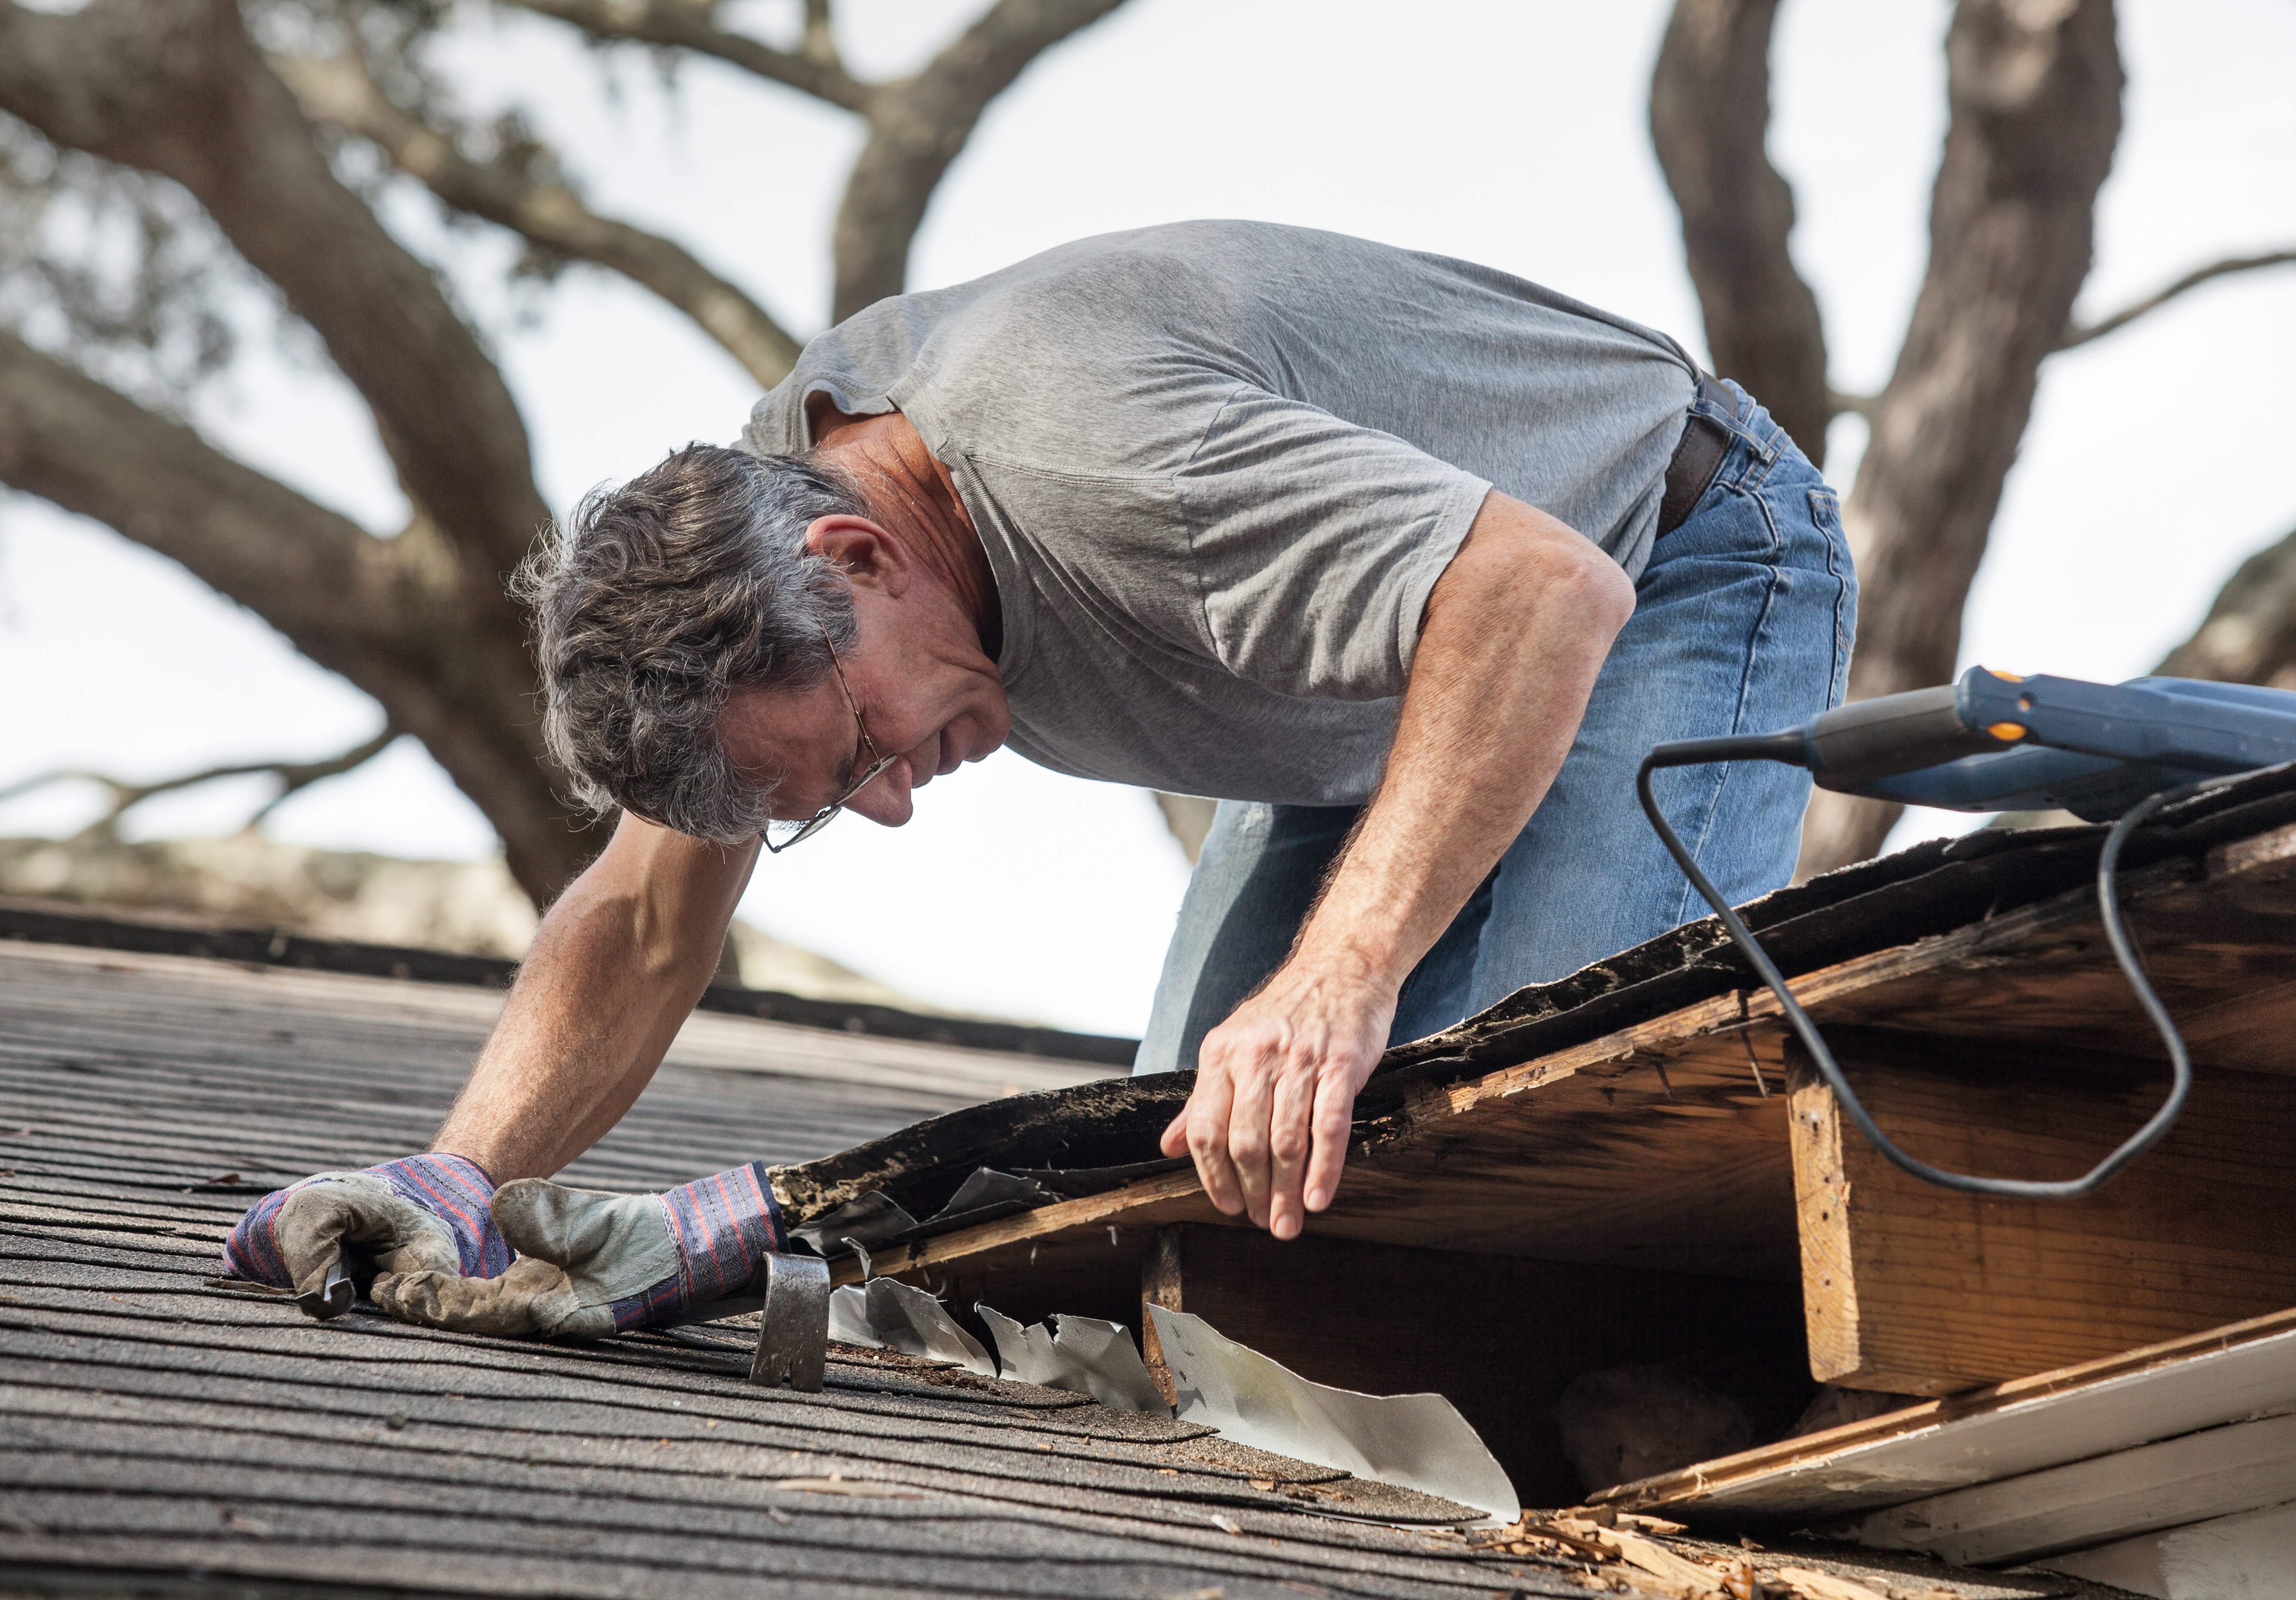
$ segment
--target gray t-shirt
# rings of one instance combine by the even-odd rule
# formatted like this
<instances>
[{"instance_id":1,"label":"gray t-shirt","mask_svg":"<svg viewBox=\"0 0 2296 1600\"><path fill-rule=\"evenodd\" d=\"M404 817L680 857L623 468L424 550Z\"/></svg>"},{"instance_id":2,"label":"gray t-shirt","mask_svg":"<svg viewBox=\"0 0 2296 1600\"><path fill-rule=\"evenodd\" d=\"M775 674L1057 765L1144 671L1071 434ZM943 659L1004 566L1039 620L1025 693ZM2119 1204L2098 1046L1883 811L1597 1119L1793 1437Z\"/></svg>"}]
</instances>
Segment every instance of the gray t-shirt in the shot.
<instances>
[{"instance_id":1,"label":"gray t-shirt","mask_svg":"<svg viewBox=\"0 0 2296 1600\"><path fill-rule=\"evenodd\" d=\"M807 449L806 398L822 392L851 414L900 410L949 472L986 549L1003 611L1001 669L1013 715L1012 746L1033 761L1072 775L1215 797L1305 804L1360 804L1377 787L1429 595L1493 486L1576 527L1636 576L1648 558L1667 467L1695 392L1693 364L1665 337L1493 269L1326 233L1252 223L1198 221L1079 241L954 288L884 299L810 341L790 376L758 403L742 444L760 455Z\"/></svg>"}]
</instances>

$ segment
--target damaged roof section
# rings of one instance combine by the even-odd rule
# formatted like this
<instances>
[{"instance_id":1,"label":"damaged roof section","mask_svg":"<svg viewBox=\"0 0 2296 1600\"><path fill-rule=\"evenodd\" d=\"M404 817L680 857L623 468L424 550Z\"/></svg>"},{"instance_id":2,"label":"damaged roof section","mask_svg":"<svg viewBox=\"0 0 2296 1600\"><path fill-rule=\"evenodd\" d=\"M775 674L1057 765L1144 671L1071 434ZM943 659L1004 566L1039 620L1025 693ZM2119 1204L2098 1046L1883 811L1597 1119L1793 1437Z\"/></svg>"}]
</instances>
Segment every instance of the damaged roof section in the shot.
<instances>
[{"instance_id":1,"label":"damaged roof section","mask_svg":"<svg viewBox=\"0 0 2296 1600\"><path fill-rule=\"evenodd\" d=\"M878 1237L926 1239L991 1218L933 1215L983 1166L1029 1177L1054 1198L1094 1195L1185 1166L1161 1157L1155 1142L1187 1098L1190 1073L1107 1080L958 1112L828 1157L775 1172L776 1192L797 1216L812 1216L879 1192L922 1225ZM1745 919L1789 978L1930 939L2092 886L2104 826L1977 832L1951 841L1933 841L1768 895L1742 909ZM1551 983L1531 986L1446 1032L1390 1050L1357 1102L1358 1133L1369 1138L1414 1096L1581 1046L1706 1001L1759 989L1716 918L1706 917ZM2272 768L2166 808L2131 840L2123 857L2125 878L2148 868L2189 871L2218 846L2296 822L2296 768Z\"/></svg>"}]
</instances>

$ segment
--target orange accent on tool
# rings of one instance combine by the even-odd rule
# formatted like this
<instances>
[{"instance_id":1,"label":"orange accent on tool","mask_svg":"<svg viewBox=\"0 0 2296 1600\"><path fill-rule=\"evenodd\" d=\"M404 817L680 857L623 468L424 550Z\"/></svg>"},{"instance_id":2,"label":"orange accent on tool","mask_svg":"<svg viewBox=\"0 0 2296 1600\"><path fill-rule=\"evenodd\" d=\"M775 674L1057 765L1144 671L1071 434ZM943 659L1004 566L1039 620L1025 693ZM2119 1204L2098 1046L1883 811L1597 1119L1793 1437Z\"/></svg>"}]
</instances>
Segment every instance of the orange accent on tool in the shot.
<instances>
[{"instance_id":1,"label":"orange accent on tool","mask_svg":"<svg viewBox=\"0 0 2296 1600\"><path fill-rule=\"evenodd\" d=\"M1995 738L2006 742L2013 742L2024 738L2029 731L2025 726L2013 722L2004 721L1989 726L1986 731Z\"/></svg>"},{"instance_id":2,"label":"orange accent on tool","mask_svg":"<svg viewBox=\"0 0 2296 1600\"><path fill-rule=\"evenodd\" d=\"M1989 675L2004 681L2014 683L2025 681L2023 675L2020 675L1992 669L1984 669Z\"/></svg>"}]
</instances>

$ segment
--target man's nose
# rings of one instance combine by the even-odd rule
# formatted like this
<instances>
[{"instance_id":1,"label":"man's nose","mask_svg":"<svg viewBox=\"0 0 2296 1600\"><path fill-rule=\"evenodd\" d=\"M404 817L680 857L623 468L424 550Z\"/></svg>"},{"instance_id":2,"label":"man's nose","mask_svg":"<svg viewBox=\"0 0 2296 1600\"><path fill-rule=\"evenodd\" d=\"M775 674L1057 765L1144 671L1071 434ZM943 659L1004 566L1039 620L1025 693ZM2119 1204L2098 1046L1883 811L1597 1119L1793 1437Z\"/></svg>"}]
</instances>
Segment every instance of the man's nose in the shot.
<instances>
[{"instance_id":1,"label":"man's nose","mask_svg":"<svg viewBox=\"0 0 2296 1600\"><path fill-rule=\"evenodd\" d=\"M912 785L910 759L904 758L897 760L847 802L848 808L882 825L898 826L906 822L914 812L910 794Z\"/></svg>"}]
</instances>

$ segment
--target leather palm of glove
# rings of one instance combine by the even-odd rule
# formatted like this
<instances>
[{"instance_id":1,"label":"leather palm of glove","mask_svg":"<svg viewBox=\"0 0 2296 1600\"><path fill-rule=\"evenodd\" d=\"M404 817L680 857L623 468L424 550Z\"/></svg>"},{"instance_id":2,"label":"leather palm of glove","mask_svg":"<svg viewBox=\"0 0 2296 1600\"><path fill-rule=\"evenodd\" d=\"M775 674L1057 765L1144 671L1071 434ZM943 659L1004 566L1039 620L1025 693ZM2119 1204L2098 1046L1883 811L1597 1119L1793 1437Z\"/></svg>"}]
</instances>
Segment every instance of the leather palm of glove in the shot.
<instances>
[{"instance_id":1,"label":"leather palm of glove","mask_svg":"<svg viewBox=\"0 0 2296 1600\"><path fill-rule=\"evenodd\" d=\"M327 1282L338 1260L386 1276L414 1272L485 1278L512 1267L511 1247L493 1224L488 1207L496 1187L483 1169L463 1157L435 1153L399 1159L365 1169L321 1173L261 1198L234 1227L223 1249L225 1268L232 1276L294 1291L315 1316L332 1316L348 1309L348 1295L327 1296Z\"/></svg>"},{"instance_id":2,"label":"leather palm of glove","mask_svg":"<svg viewBox=\"0 0 2296 1600\"><path fill-rule=\"evenodd\" d=\"M500 1275L481 1279L439 1268L404 1271L376 1279L373 1301L401 1320L474 1333L586 1340L676 1319L693 1309L739 1294L752 1284L767 1251L779 1249L784 1234L763 1163L753 1162L655 1194L632 1195L572 1188L533 1178L502 1185L491 1203L494 1221L520 1258Z\"/></svg>"}]
</instances>

